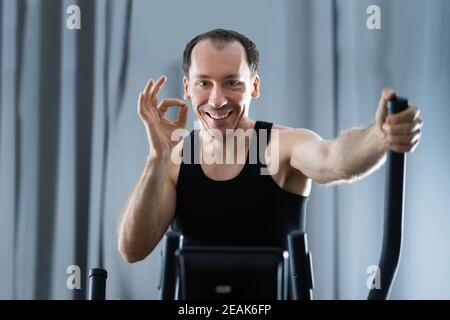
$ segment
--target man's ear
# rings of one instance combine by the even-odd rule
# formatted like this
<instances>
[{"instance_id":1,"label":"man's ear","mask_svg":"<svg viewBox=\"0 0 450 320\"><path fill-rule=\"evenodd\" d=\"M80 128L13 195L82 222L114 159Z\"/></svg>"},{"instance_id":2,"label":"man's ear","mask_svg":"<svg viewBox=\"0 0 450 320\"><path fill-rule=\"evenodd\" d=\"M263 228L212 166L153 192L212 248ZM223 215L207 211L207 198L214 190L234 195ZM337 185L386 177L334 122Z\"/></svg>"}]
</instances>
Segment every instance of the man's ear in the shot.
<instances>
[{"instance_id":1,"label":"man's ear","mask_svg":"<svg viewBox=\"0 0 450 320\"><path fill-rule=\"evenodd\" d=\"M260 79L258 75L255 75L254 79L252 79L252 97L253 99L257 99L260 95Z\"/></svg>"},{"instance_id":2,"label":"man's ear","mask_svg":"<svg viewBox=\"0 0 450 320\"><path fill-rule=\"evenodd\" d=\"M184 97L184 100L189 100L191 99L189 91L189 81L185 75L183 78Z\"/></svg>"}]
</instances>

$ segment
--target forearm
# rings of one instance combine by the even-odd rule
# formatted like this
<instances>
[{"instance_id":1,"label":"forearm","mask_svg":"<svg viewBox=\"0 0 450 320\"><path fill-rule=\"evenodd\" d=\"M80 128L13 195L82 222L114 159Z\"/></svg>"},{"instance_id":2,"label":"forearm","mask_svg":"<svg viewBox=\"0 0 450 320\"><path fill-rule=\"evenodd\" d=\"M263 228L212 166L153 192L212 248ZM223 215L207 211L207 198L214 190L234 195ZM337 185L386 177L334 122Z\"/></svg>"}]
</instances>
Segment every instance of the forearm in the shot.
<instances>
[{"instance_id":1,"label":"forearm","mask_svg":"<svg viewBox=\"0 0 450 320\"><path fill-rule=\"evenodd\" d=\"M331 155L331 168L336 174L339 180L347 181L357 179L366 176L381 166L384 162L386 158L386 147L383 142L382 134L373 124L368 127L363 129L352 129L346 132L336 139L333 145Z\"/></svg>"},{"instance_id":2,"label":"forearm","mask_svg":"<svg viewBox=\"0 0 450 320\"><path fill-rule=\"evenodd\" d=\"M123 211L119 224L119 250L124 257L128 257L127 260L138 260L151 251L158 241L160 209L161 199L163 194L163 190L168 170L168 160L163 157L158 158L148 157L144 169L144 170L127 203Z\"/></svg>"}]
</instances>

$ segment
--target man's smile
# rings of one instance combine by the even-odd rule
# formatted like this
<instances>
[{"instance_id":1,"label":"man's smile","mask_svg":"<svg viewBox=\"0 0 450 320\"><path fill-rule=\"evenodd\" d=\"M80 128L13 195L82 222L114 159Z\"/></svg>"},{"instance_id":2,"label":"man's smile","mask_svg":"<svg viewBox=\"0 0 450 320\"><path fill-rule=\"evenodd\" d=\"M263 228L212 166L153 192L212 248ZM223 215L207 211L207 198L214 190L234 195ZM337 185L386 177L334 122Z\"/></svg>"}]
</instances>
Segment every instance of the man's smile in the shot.
<instances>
[{"instance_id":1,"label":"man's smile","mask_svg":"<svg viewBox=\"0 0 450 320\"><path fill-rule=\"evenodd\" d=\"M228 118L232 113L234 111L226 111L228 112L221 113L213 112L205 112L211 119L216 120L220 120Z\"/></svg>"}]
</instances>

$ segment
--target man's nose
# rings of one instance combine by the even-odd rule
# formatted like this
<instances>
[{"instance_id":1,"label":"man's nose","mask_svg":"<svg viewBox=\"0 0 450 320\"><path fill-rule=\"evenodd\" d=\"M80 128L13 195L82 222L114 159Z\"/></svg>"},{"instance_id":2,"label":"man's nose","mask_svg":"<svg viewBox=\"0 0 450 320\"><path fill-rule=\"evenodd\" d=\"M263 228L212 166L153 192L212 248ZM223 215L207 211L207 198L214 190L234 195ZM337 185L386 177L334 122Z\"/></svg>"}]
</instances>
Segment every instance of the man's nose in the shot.
<instances>
[{"instance_id":1,"label":"man's nose","mask_svg":"<svg viewBox=\"0 0 450 320\"><path fill-rule=\"evenodd\" d=\"M214 107L217 108L219 108L227 104L227 99L220 87L216 87L212 89L211 92L209 99L209 104Z\"/></svg>"}]
</instances>

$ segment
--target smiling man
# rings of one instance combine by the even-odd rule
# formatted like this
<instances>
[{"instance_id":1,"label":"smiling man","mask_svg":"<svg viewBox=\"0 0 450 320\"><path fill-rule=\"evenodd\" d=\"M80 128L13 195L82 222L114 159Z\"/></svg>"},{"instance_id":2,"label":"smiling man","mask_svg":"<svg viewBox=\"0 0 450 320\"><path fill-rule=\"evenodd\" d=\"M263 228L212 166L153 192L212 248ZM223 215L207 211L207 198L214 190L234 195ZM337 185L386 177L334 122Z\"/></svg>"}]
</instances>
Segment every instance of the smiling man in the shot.
<instances>
[{"instance_id":1,"label":"smiling man","mask_svg":"<svg viewBox=\"0 0 450 320\"><path fill-rule=\"evenodd\" d=\"M392 89L384 89L376 109L373 123L364 129L351 129L334 140L324 140L310 130L302 128L291 128L268 122L251 120L248 115L251 100L258 98L260 91L260 79L258 75L259 54L253 42L241 34L229 30L218 29L196 36L187 45L184 52L184 98L190 102L201 127L180 141L174 138L174 133L186 127L188 102L173 98L158 101L157 96L167 79L164 75L156 81L150 80L139 97L138 112L146 128L150 149L143 172L126 205L119 221L119 251L127 262L143 260L156 246L170 225L183 234L185 243L202 245L285 246L286 234L295 229L304 228L306 202L310 193L312 180L322 184L334 184L342 182L351 182L366 176L382 165L388 148L397 152L412 152L420 142L422 122L417 106L387 117L386 102L396 96ZM181 107L177 121L169 121L163 117L169 107ZM203 160L212 154L217 161L191 161L193 156ZM240 144L239 132L252 133ZM255 162L250 161L255 144L258 156ZM260 174L265 167L268 174Z\"/></svg>"}]
</instances>

